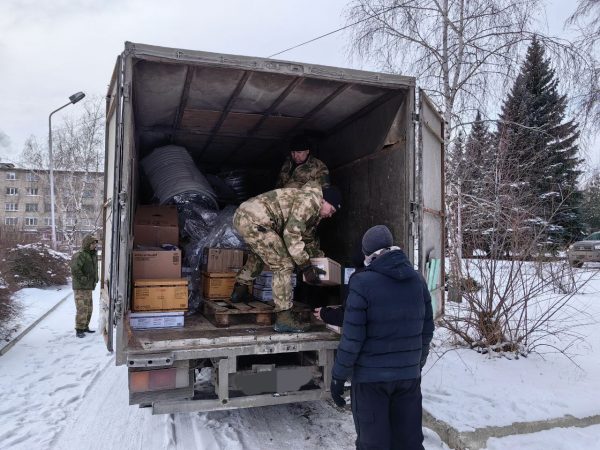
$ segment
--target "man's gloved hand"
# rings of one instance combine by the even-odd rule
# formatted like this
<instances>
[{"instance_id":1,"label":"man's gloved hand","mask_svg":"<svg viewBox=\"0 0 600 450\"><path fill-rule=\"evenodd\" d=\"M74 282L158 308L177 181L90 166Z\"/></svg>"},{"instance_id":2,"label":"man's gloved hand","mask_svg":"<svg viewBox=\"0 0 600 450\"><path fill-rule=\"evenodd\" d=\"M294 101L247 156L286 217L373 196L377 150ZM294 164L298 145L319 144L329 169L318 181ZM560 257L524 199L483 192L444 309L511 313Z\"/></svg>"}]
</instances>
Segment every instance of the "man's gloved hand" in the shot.
<instances>
[{"instance_id":1,"label":"man's gloved hand","mask_svg":"<svg viewBox=\"0 0 600 450\"><path fill-rule=\"evenodd\" d=\"M343 397L345 380L340 380L332 377L330 388L331 396L335 404L339 407L343 407L347 404Z\"/></svg>"},{"instance_id":2,"label":"man's gloved hand","mask_svg":"<svg viewBox=\"0 0 600 450\"><path fill-rule=\"evenodd\" d=\"M307 283L312 284L319 284L321 280L318 275L327 273L323 270L309 263L299 268L302 274L303 274L305 279Z\"/></svg>"}]
</instances>

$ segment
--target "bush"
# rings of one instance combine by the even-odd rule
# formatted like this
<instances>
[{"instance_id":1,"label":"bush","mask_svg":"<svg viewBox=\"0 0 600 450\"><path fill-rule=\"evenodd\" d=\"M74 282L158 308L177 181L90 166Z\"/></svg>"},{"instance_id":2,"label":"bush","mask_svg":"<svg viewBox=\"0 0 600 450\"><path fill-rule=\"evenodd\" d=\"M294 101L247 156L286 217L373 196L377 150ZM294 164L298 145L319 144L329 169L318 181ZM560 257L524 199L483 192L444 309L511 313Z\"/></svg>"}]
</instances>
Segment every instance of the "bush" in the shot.
<instances>
[{"instance_id":1,"label":"bush","mask_svg":"<svg viewBox=\"0 0 600 450\"><path fill-rule=\"evenodd\" d=\"M20 288L31 287L45 287L55 285L62 285L67 284L67 277L70 276L69 261L70 258L64 254L52 250L42 244L28 244L30 245L19 246L6 252L5 262L6 272L5 277L8 283L13 284Z\"/></svg>"}]
</instances>

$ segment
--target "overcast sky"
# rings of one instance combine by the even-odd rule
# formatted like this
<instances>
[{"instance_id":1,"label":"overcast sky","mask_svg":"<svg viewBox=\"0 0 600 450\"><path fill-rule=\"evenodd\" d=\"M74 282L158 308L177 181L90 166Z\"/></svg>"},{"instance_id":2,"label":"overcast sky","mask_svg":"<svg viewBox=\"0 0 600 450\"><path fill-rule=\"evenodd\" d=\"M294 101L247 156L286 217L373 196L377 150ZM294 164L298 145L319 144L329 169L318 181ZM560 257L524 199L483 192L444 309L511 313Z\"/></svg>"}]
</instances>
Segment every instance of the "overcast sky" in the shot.
<instances>
[{"instance_id":1,"label":"overcast sky","mask_svg":"<svg viewBox=\"0 0 600 450\"><path fill-rule=\"evenodd\" d=\"M180 48L256 56L266 56L345 25L344 10L349 0L47 0L0 0L0 156L2 160L17 160L27 137L33 134L42 142L47 139L48 113L69 101L68 96L77 91L83 91L89 96L104 96L116 59L126 41ZM342 32L289 52L278 57L291 60L357 68L358 62L349 59L347 49L347 36ZM553 0L547 7L548 27L555 33L562 33L562 24L574 6L574 1ZM77 113L78 104L69 107L53 116L53 123L58 124L65 115ZM600 165L600 152L596 147L593 166Z\"/></svg>"}]
</instances>

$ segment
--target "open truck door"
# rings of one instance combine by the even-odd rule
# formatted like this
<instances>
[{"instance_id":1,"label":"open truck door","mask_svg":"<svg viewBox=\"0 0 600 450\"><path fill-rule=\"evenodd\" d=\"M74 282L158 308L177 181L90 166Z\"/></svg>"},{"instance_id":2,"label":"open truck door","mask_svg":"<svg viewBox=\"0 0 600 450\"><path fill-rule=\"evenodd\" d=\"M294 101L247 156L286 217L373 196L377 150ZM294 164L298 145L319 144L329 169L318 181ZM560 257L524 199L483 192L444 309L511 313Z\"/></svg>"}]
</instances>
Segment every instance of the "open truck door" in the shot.
<instances>
[{"instance_id":1,"label":"open truck door","mask_svg":"<svg viewBox=\"0 0 600 450\"><path fill-rule=\"evenodd\" d=\"M425 277L432 299L434 318L440 317L444 313L445 257L445 242L444 157L444 120L424 91L420 88L419 96L418 152L417 165L419 183L418 188L419 215L420 215L418 236L419 268L421 272Z\"/></svg>"},{"instance_id":2,"label":"open truck door","mask_svg":"<svg viewBox=\"0 0 600 450\"><path fill-rule=\"evenodd\" d=\"M114 348L114 329L121 321L117 320L122 311L122 303L123 293L119 291L119 272L122 268L122 264L127 265L127 260L122 261L123 255L121 233L123 209L127 205L126 198L121 194L123 191L124 149L123 104L124 96L123 88L124 80L123 59L120 55L117 60L107 95L106 103L105 162L104 208L103 215L104 222L103 237L103 254L101 274L101 327L104 339L108 350L112 352Z\"/></svg>"}]
</instances>

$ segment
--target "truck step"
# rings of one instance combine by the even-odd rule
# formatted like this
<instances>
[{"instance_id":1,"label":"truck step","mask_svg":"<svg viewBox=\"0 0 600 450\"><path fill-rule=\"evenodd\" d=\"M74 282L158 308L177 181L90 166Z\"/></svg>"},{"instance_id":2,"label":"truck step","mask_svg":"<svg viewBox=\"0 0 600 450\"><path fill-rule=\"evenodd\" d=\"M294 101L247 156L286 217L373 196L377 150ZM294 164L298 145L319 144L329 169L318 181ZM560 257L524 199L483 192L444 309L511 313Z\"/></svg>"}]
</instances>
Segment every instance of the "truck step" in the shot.
<instances>
[{"instance_id":1,"label":"truck step","mask_svg":"<svg viewBox=\"0 0 600 450\"><path fill-rule=\"evenodd\" d=\"M216 327L227 327L233 325L241 325L245 324L263 326L269 326L273 324L275 319L274 307L270 304L258 301L252 301L248 303L233 303L228 299L204 299L203 315ZM310 318L310 308L304 304L294 303L294 310L301 312Z\"/></svg>"}]
</instances>

